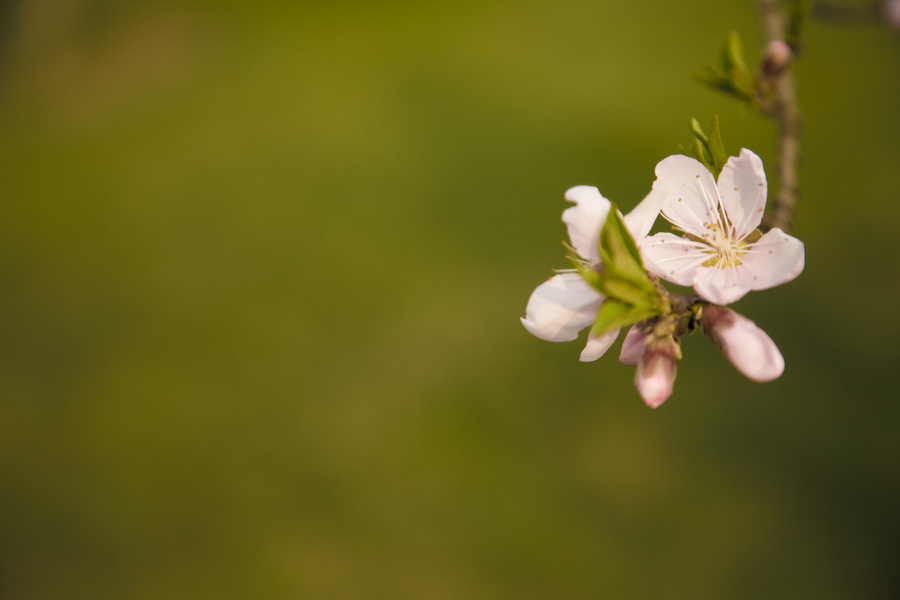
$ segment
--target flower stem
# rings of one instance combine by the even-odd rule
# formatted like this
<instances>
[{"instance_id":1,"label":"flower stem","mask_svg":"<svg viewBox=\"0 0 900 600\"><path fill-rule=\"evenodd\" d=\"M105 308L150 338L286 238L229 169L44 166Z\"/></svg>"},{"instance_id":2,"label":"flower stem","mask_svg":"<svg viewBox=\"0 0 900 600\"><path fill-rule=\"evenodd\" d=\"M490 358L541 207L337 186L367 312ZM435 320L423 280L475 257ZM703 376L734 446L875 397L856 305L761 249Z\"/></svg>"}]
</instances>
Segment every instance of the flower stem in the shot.
<instances>
[{"instance_id":1,"label":"flower stem","mask_svg":"<svg viewBox=\"0 0 900 600\"><path fill-rule=\"evenodd\" d=\"M778 227L787 233L790 229L800 192L797 177L797 169L800 153L800 135L801 131L800 114L797 102L796 85L791 69L787 69L773 80L774 100L765 112L775 120L778 128L778 154L777 169L780 179L780 188L765 223L768 228ZM768 41L781 40L785 39L784 16L777 0L757 0Z\"/></svg>"}]
</instances>

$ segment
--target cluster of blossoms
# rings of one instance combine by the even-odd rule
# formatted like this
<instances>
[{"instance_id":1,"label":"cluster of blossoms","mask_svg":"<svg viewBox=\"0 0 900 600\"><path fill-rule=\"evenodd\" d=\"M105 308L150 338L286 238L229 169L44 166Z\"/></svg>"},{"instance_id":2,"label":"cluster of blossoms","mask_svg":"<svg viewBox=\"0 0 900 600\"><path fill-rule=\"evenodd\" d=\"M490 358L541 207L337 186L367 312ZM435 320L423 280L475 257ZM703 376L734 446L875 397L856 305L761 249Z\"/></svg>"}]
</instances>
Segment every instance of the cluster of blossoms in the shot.
<instances>
[{"instance_id":1,"label":"cluster of blossoms","mask_svg":"<svg viewBox=\"0 0 900 600\"><path fill-rule=\"evenodd\" d=\"M767 194L767 182L761 159L746 148L725 163L716 181L711 171L698 160L680 155L671 156L658 163L652 191L635 209L622 218L611 203L594 187L580 186L567 190L565 198L576 205L565 210L562 217L569 233L574 269L558 273L532 292L522 322L528 331L545 341L573 341L585 327L593 327L579 360L592 362L604 354L616 340L621 328L630 325L621 348L620 362L637 366L635 386L647 405L656 408L672 394L682 334L701 328L742 374L755 381L771 381L784 371L784 360L770 337L750 320L725 307L753 290L767 289L793 280L804 268L804 244L776 227L763 234L760 230ZM669 221L677 233L648 235L659 214ZM683 296L661 287L659 279L693 288L695 295Z\"/></svg>"}]
</instances>

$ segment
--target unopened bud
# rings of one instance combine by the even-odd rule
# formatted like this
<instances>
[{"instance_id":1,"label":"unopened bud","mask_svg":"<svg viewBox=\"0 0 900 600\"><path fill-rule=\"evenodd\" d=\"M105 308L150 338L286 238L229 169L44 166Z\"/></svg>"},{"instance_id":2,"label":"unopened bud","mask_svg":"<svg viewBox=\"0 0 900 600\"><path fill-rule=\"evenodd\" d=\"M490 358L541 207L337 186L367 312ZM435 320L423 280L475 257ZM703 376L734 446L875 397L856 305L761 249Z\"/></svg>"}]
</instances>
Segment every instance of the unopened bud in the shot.
<instances>
[{"instance_id":1,"label":"unopened bud","mask_svg":"<svg viewBox=\"0 0 900 600\"><path fill-rule=\"evenodd\" d=\"M638 392L648 407L657 408L671 395L676 375L676 359L678 355L678 344L671 337L651 339L638 363L635 384Z\"/></svg>"},{"instance_id":2,"label":"unopened bud","mask_svg":"<svg viewBox=\"0 0 900 600\"><path fill-rule=\"evenodd\" d=\"M646 348L646 344L647 334L642 332L637 326L632 326L629 330L623 342L619 360L624 364L629 365L637 365L643 355Z\"/></svg>"},{"instance_id":3,"label":"unopened bud","mask_svg":"<svg viewBox=\"0 0 900 600\"><path fill-rule=\"evenodd\" d=\"M763 60L762 69L765 74L771 77L777 77L783 74L790 67L793 57L793 51L789 45L782 40L772 40L766 47Z\"/></svg>"},{"instance_id":4,"label":"unopened bud","mask_svg":"<svg viewBox=\"0 0 900 600\"><path fill-rule=\"evenodd\" d=\"M701 322L704 332L708 334L716 346L721 349L732 364L744 375L753 381L764 382L778 378L784 372L784 360L778 348L767 334L748 319L729 309L710 305L704 309L701 318Z\"/></svg>"},{"instance_id":5,"label":"unopened bud","mask_svg":"<svg viewBox=\"0 0 900 600\"><path fill-rule=\"evenodd\" d=\"M883 6L884 16L889 24L896 29L900 30L900 0L886 0Z\"/></svg>"}]
</instances>

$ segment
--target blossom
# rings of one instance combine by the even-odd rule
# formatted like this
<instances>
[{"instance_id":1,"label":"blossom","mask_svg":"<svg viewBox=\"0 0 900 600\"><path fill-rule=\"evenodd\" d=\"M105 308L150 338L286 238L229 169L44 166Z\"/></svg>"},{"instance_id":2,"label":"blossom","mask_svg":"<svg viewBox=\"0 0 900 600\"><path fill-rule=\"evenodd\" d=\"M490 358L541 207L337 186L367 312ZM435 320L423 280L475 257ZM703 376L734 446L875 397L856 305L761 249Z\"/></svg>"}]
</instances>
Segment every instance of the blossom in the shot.
<instances>
[{"instance_id":1,"label":"blossom","mask_svg":"<svg viewBox=\"0 0 900 600\"><path fill-rule=\"evenodd\" d=\"M630 365L637 365L645 352L648 334L644 332L635 324L628 331L622 345L619 359L623 364Z\"/></svg>"},{"instance_id":2,"label":"blossom","mask_svg":"<svg viewBox=\"0 0 900 600\"><path fill-rule=\"evenodd\" d=\"M730 309L710 305L703 310L701 318L701 325L717 347L721 349L732 364L744 375L753 381L764 382L776 379L783 373L785 364L782 355L770 337L752 321Z\"/></svg>"},{"instance_id":3,"label":"blossom","mask_svg":"<svg viewBox=\"0 0 900 600\"><path fill-rule=\"evenodd\" d=\"M787 42L779 39L776 39L769 42L765 49L764 53L762 69L764 73L770 77L777 77L783 74L790 66L793 60L793 50Z\"/></svg>"},{"instance_id":4,"label":"blossom","mask_svg":"<svg viewBox=\"0 0 900 600\"><path fill-rule=\"evenodd\" d=\"M619 361L627 365L637 365L635 380L636 389L648 407L657 408L666 401L673 391L677 370L677 360L681 355L679 342L671 335L658 336L644 331L639 323L630 328L623 342Z\"/></svg>"},{"instance_id":5,"label":"blossom","mask_svg":"<svg viewBox=\"0 0 900 600\"><path fill-rule=\"evenodd\" d=\"M585 282L580 274L573 272L563 272L552 277L534 290L527 304L526 316L520 320L530 333L544 340L558 342L575 340L581 330L593 324L605 296ZM565 199L576 204L563 212L562 219L566 226L571 245L587 265L601 267L598 246L601 231L611 207L610 201L603 197L597 188L589 186L577 186L567 190ZM665 196L654 190L623 219L635 241L639 241L647 235L659 212L659 208ZM603 355L618 337L618 329L600 336L590 335L580 357L580 361L593 361Z\"/></svg>"},{"instance_id":6,"label":"blossom","mask_svg":"<svg viewBox=\"0 0 900 600\"><path fill-rule=\"evenodd\" d=\"M889 24L896 29L900 29L900 0L886 0L883 7L884 15Z\"/></svg>"},{"instance_id":7,"label":"blossom","mask_svg":"<svg viewBox=\"0 0 900 600\"><path fill-rule=\"evenodd\" d=\"M777 227L762 235L757 228L761 222L766 202L767 182L761 159L751 151L743 149L738 157L729 158L716 183L710 171L697 160L681 155L670 156L657 164L653 195L657 194L663 216L686 235L680 237L671 233L658 233L640 242L642 258L648 271L675 284L693 287L697 294L713 304L726 305L735 302L750 291L770 288L792 280L802 272L804 265L804 245Z\"/></svg>"},{"instance_id":8,"label":"blossom","mask_svg":"<svg viewBox=\"0 0 900 600\"><path fill-rule=\"evenodd\" d=\"M671 337L652 338L645 346L638 361L635 379L635 387L647 406L651 408L657 408L667 400L673 390L677 367L676 361L680 354L678 343Z\"/></svg>"}]
</instances>

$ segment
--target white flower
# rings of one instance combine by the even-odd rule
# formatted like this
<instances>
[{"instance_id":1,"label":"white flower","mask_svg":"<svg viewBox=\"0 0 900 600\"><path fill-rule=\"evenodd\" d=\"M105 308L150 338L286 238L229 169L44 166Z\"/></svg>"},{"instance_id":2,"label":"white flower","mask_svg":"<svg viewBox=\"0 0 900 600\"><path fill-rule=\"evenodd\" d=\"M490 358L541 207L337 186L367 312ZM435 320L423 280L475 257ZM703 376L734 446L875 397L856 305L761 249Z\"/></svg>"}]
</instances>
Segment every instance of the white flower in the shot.
<instances>
[{"instance_id":1,"label":"white flower","mask_svg":"<svg viewBox=\"0 0 900 600\"><path fill-rule=\"evenodd\" d=\"M767 382L776 379L783 373L785 365L783 357L771 338L752 321L730 309L713 306L703 309L701 321L704 330L710 337L717 347L721 349L732 364L744 375L750 379L759 382Z\"/></svg>"},{"instance_id":2,"label":"white flower","mask_svg":"<svg viewBox=\"0 0 900 600\"><path fill-rule=\"evenodd\" d=\"M605 297L585 282L579 274L571 272L557 274L536 288L529 299L526 309L526 316L520 320L527 330L541 339L558 342L575 340L581 330L593 324L600 306ZM565 199L576 204L563 212L562 219L566 225L571 245L586 262L592 264L600 262L598 243L600 234L612 204L594 187L578 186L567 190ZM637 243L646 236L658 215L660 206L665 197L654 190L623 219ZM603 355L616 339L619 334L617 330L598 337L591 334L580 357L580 361L593 361Z\"/></svg>"},{"instance_id":3,"label":"white flower","mask_svg":"<svg viewBox=\"0 0 900 600\"><path fill-rule=\"evenodd\" d=\"M761 222L766 201L767 185L762 162L754 152L743 149L739 157L729 158L716 183L710 171L697 160L681 155L670 156L657 165L654 192L663 196L661 210L664 217L685 234L683 238L666 232L645 238L641 244L642 257L648 271L675 284L693 287L697 294L711 303L725 305L737 301L749 291L767 289L787 282L798 276L804 267L804 245L776 227L763 235L756 229Z\"/></svg>"}]
</instances>

